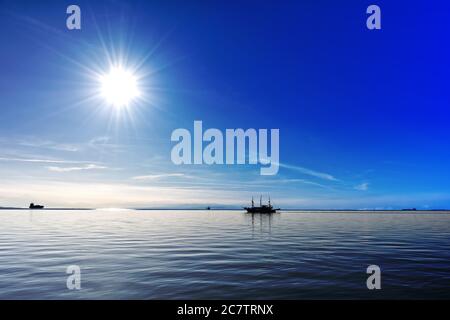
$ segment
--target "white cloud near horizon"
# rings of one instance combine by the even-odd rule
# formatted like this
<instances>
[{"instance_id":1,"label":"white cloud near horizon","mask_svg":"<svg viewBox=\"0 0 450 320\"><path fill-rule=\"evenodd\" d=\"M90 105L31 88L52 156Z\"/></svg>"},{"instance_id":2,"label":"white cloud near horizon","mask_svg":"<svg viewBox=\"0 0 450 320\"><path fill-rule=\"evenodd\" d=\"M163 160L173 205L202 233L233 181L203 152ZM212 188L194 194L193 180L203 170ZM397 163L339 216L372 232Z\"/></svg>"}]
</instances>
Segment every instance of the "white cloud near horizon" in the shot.
<instances>
[{"instance_id":1,"label":"white cloud near horizon","mask_svg":"<svg viewBox=\"0 0 450 320\"><path fill-rule=\"evenodd\" d=\"M88 207L92 208L117 207L125 208L138 207L167 207L196 205L201 207L212 204L233 206L238 208L246 204L253 194L249 191L228 189L216 190L208 188L192 188L187 189L178 187L150 186L141 186L119 183L115 183L44 181L34 182L30 180L21 182L11 181L4 181L0 186L0 206L26 206L31 202L41 203L49 207ZM414 206L420 209L424 204L434 207L439 207L442 202L450 199L449 193L441 193L395 194L359 197L331 195L324 196L289 194L283 193L271 194L273 201L282 208L352 209L387 209L393 207L397 208Z\"/></svg>"},{"instance_id":2,"label":"white cloud near horizon","mask_svg":"<svg viewBox=\"0 0 450 320\"><path fill-rule=\"evenodd\" d=\"M189 189L177 187L151 186L142 186L119 183L77 182L40 181L35 183L19 182L11 182L0 185L0 206L24 206L32 202L41 203L49 207L119 207L123 208L132 207L163 206L205 204L216 203L242 205L246 202L236 200L243 192L237 191L212 190L205 188L195 188Z\"/></svg>"}]
</instances>

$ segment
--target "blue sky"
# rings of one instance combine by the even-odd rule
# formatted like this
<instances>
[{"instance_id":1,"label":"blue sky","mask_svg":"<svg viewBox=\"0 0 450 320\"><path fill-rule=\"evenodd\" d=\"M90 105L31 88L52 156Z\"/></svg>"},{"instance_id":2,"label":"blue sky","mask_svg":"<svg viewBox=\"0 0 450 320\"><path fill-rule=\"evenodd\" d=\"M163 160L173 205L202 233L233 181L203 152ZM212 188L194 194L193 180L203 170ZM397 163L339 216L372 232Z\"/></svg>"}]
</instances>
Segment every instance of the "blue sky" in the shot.
<instances>
[{"instance_id":1,"label":"blue sky","mask_svg":"<svg viewBox=\"0 0 450 320\"><path fill-rule=\"evenodd\" d=\"M450 208L449 131L449 80L449 6L446 2L406 1L347 1L343 4L327 1L246 2L176 1L76 1L82 11L82 30L70 31L65 26L67 2L62 1L0 1L0 180L0 206L23 206L33 201L52 206L127 207L192 206L216 205L239 206L247 204L252 195L271 195L277 206L296 208ZM261 176L256 166L176 166L170 161L171 132L178 128L192 129L194 120L202 120L205 128L280 128L280 170L277 176ZM125 112L119 113L94 95L100 85L92 75L107 72L110 62L119 61L136 69L145 99L137 102ZM370 31L365 27L367 5L378 4L382 11L382 30Z\"/></svg>"}]
</instances>

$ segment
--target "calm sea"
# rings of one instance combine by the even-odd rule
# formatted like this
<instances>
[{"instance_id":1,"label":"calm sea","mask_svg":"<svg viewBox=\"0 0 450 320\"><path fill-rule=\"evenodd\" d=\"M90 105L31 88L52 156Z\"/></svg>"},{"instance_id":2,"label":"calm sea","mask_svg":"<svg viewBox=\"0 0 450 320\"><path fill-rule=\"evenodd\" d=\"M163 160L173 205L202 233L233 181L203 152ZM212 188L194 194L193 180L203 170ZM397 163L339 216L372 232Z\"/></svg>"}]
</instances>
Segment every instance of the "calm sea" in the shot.
<instances>
[{"instance_id":1,"label":"calm sea","mask_svg":"<svg viewBox=\"0 0 450 320\"><path fill-rule=\"evenodd\" d=\"M301 299L386 298L391 299L414 298L450 298L450 213L340 212L284 212L273 216L250 215L235 211L144 211L122 210L66 211L0 211L0 299L247 299ZM366 286L366 270L369 265L378 265L381 269L381 290L368 290ZM66 288L67 266L78 265L81 270L81 290L70 290Z\"/></svg>"}]
</instances>

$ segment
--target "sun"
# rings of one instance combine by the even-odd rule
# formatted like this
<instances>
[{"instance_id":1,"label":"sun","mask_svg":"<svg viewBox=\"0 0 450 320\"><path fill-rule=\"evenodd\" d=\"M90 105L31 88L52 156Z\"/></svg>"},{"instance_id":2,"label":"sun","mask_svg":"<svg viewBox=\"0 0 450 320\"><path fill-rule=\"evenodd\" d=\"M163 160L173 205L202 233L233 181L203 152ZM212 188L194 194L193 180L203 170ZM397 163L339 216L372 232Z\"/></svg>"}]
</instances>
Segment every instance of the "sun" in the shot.
<instances>
[{"instance_id":1,"label":"sun","mask_svg":"<svg viewBox=\"0 0 450 320\"><path fill-rule=\"evenodd\" d=\"M133 73L132 71L128 70L122 66L115 66L110 68L109 72L100 77L101 93L102 97L106 100L108 104L117 108L129 107L131 103L140 96L137 77Z\"/></svg>"}]
</instances>

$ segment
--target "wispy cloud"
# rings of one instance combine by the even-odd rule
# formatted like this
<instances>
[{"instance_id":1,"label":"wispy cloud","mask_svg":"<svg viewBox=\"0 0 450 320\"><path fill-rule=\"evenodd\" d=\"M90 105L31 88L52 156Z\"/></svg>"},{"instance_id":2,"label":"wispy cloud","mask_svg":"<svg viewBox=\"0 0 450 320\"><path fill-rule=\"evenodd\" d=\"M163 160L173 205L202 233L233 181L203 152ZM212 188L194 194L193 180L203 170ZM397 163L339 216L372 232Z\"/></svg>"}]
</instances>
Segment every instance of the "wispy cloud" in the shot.
<instances>
[{"instance_id":1,"label":"wispy cloud","mask_svg":"<svg viewBox=\"0 0 450 320\"><path fill-rule=\"evenodd\" d=\"M85 161L73 161L67 160L51 159L31 158L24 158L4 157L0 157L0 161L22 162L37 163L43 163L64 164L83 164L88 163Z\"/></svg>"},{"instance_id":2,"label":"wispy cloud","mask_svg":"<svg viewBox=\"0 0 450 320\"><path fill-rule=\"evenodd\" d=\"M365 183L362 183L358 185L355 186L354 189L362 191L367 191L369 187L369 183L367 182L363 182Z\"/></svg>"},{"instance_id":3,"label":"wispy cloud","mask_svg":"<svg viewBox=\"0 0 450 320\"><path fill-rule=\"evenodd\" d=\"M320 172L306 168L298 166L291 165L285 164L280 163L279 166L288 169L307 175L311 176L325 180L332 181L340 181L332 175L327 173Z\"/></svg>"},{"instance_id":4,"label":"wispy cloud","mask_svg":"<svg viewBox=\"0 0 450 320\"><path fill-rule=\"evenodd\" d=\"M288 179L291 180L287 182L299 182L305 184L307 184L320 187L323 188L329 188L329 187L322 184L311 181L304 179Z\"/></svg>"},{"instance_id":5,"label":"wispy cloud","mask_svg":"<svg viewBox=\"0 0 450 320\"><path fill-rule=\"evenodd\" d=\"M275 184L295 184L299 183L316 186L319 187L328 189L331 188L325 185L308 180L304 179L290 178L287 179L279 179L270 181L270 184L274 185ZM249 185L266 185L269 183L265 180L261 181L253 181L249 182L252 183Z\"/></svg>"},{"instance_id":6,"label":"wispy cloud","mask_svg":"<svg viewBox=\"0 0 450 320\"><path fill-rule=\"evenodd\" d=\"M96 137L90 140L89 143L91 145L95 145L108 143L110 140L110 138L106 136L99 136L101 137Z\"/></svg>"},{"instance_id":7,"label":"wispy cloud","mask_svg":"<svg viewBox=\"0 0 450 320\"><path fill-rule=\"evenodd\" d=\"M141 181L146 180L155 180L163 178L174 177L186 177L186 175L182 173L168 173L166 174L145 175L132 177L133 180L137 180Z\"/></svg>"},{"instance_id":8,"label":"wispy cloud","mask_svg":"<svg viewBox=\"0 0 450 320\"><path fill-rule=\"evenodd\" d=\"M119 144L113 143L112 144L111 138L107 136L99 136L101 137L96 137L87 142L84 146L89 148L89 150L95 149L98 152L104 153L119 152L124 152L127 146Z\"/></svg>"},{"instance_id":9,"label":"wispy cloud","mask_svg":"<svg viewBox=\"0 0 450 320\"><path fill-rule=\"evenodd\" d=\"M88 165L76 167L64 167L50 166L46 168L50 171L57 172L71 172L75 171L92 170L98 170L107 169L107 167L93 164L88 164Z\"/></svg>"},{"instance_id":10,"label":"wispy cloud","mask_svg":"<svg viewBox=\"0 0 450 320\"><path fill-rule=\"evenodd\" d=\"M63 151L74 152L79 151L79 147L75 145L71 144L53 142L53 141L34 139L29 139L27 140L23 140L18 143L20 146L38 148L43 148L55 150L59 151Z\"/></svg>"}]
</instances>

